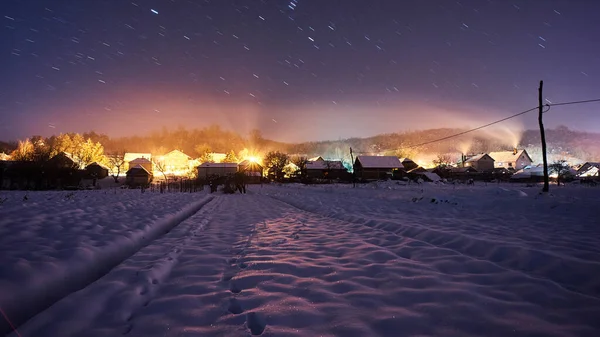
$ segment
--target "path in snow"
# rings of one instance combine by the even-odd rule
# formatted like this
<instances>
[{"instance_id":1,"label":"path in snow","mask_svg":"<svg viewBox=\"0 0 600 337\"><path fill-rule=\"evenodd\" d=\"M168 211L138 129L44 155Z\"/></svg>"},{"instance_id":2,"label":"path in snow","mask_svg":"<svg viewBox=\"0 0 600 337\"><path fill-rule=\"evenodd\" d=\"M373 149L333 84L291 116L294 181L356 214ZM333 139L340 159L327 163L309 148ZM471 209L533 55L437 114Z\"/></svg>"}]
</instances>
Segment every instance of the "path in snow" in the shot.
<instances>
[{"instance_id":1,"label":"path in snow","mask_svg":"<svg viewBox=\"0 0 600 337\"><path fill-rule=\"evenodd\" d=\"M391 220L382 228L315 213L318 209L304 210L264 195L219 195L201 211L182 223L171 232L140 251L103 278L86 288L66 298L21 327L22 335L49 336L99 336L116 335L139 336L374 336L378 335L499 336L594 336L599 327L596 317L600 304L598 299L568 290L549 280L535 277L515 268L508 268L489 259L445 247L431 239L403 236L390 231Z\"/></svg>"}]
</instances>

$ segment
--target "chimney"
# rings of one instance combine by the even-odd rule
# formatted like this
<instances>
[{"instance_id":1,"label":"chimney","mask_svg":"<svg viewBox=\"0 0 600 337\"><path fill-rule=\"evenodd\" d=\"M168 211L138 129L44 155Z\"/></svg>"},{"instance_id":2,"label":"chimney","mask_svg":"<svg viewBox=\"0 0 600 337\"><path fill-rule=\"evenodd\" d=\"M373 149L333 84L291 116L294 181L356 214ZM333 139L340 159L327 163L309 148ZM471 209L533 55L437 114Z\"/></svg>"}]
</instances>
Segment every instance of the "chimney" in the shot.
<instances>
[{"instance_id":1,"label":"chimney","mask_svg":"<svg viewBox=\"0 0 600 337\"><path fill-rule=\"evenodd\" d=\"M516 147L514 148L513 149L513 155L516 155L518 151Z\"/></svg>"}]
</instances>

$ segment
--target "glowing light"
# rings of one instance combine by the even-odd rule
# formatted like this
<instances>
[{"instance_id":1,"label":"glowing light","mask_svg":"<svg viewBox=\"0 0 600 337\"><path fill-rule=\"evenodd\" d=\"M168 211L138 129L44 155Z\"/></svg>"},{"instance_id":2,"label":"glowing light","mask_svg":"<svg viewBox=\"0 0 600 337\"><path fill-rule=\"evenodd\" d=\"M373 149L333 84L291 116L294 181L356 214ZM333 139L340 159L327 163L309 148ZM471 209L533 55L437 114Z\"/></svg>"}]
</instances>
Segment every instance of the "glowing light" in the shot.
<instances>
[{"instance_id":1,"label":"glowing light","mask_svg":"<svg viewBox=\"0 0 600 337\"><path fill-rule=\"evenodd\" d=\"M258 163L259 159L258 158L254 156L249 156L247 160L254 163Z\"/></svg>"}]
</instances>

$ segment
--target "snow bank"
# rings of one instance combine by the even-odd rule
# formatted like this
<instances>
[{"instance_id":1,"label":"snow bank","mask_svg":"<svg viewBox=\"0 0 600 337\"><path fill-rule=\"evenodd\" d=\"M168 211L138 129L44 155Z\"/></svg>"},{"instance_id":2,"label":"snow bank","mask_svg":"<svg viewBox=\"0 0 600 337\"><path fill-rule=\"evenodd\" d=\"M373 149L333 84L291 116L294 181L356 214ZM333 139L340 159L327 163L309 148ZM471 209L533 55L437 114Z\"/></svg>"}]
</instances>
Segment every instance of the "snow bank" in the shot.
<instances>
[{"instance_id":1,"label":"snow bank","mask_svg":"<svg viewBox=\"0 0 600 337\"><path fill-rule=\"evenodd\" d=\"M45 192L2 192L2 198L8 198L0 207L0 250L2 261L0 268L0 305L13 323L18 325L63 297L87 285L100 277L145 245L166 232L206 204L212 197L201 194L178 193L174 194L144 193L127 190L107 191ZM0 324L0 333L9 331L8 323L3 319Z\"/></svg>"}]
</instances>

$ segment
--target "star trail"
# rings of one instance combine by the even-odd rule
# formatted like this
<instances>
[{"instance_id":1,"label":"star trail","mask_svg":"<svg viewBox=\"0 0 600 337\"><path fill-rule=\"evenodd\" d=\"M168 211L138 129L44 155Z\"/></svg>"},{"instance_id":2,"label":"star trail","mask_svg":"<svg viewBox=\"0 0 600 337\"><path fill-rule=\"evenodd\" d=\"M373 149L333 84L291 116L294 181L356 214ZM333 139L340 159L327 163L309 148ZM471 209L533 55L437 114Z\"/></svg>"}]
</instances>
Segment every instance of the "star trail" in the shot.
<instances>
[{"instance_id":1,"label":"star trail","mask_svg":"<svg viewBox=\"0 0 600 337\"><path fill-rule=\"evenodd\" d=\"M165 127L201 127L215 123L242 133L258 127L266 136L285 141L331 139L342 137L361 137L388 132L490 121L535 106L538 80L545 80L547 102L597 98L599 91L596 82L600 72L600 24L594 16L600 11L600 3L593 1L452 1L440 0L418 1L355 1L279 0L275 1L179 0L120 1L116 0L73 1L3 0L1 6L0 25L2 77L0 85L0 139L92 130L117 136L143 133ZM571 106L547 118L548 127L561 124L589 131L599 130L600 118L596 106ZM524 116L520 122L525 127L535 126L535 118Z\"/></svg>"}]
</instances>

